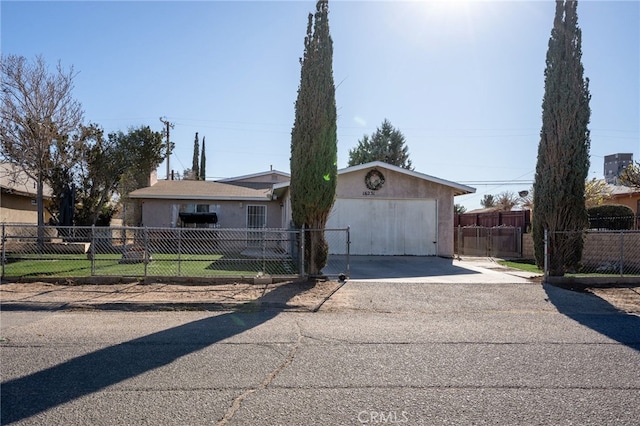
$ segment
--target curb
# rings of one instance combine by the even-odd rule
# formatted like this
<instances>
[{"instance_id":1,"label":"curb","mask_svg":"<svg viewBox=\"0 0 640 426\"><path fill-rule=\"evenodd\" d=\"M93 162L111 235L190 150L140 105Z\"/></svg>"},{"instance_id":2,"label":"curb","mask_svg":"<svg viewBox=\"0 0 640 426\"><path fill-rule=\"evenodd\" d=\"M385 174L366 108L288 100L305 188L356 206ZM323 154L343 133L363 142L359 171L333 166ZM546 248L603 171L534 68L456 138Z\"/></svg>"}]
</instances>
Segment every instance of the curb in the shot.
<instances>
[{"instance_id":1,"label":"curb","mask_svg":"<svg viewBox=\"0 0 640 426\"><path fill-rule=\"evenodd\" d=\"M15 311L103 311L138 312L163 312L186 311L227 312L240 312L244 313L268 311L307 312L317 312L324 301L317 306L293 305L275 302L248 301L235 303L211 302L190 302L186 303L172 302L116 302L94 303L70 302L10 302L0 303L0 311L10 312Z\"/></svg>"}]
</instances>

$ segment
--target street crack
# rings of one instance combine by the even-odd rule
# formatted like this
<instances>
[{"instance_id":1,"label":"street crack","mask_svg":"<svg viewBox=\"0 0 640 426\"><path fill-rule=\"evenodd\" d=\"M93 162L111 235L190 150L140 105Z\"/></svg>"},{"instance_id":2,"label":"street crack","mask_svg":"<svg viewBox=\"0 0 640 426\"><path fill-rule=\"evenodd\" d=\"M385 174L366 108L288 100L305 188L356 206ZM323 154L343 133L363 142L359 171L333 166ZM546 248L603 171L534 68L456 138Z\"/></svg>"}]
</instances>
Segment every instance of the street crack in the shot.
<instances>
[{"instance_id":1,"label":"street crack","mask_svg":"<svg viewBox=\"0 0 640 426\"><path fill-rule=\"evenodd\" d=\"M280 373L292 363L301 344L303 336L298 323L296 323L297 335L297 339L290 349L285 359L274 370L269 373L261 383L257 386L246 390L234 399L222 418L217 423L218 426L224 426L228 424L241 407L243 402L247 397L256 392L267 388Z\"/></svg>"}]
</instances>

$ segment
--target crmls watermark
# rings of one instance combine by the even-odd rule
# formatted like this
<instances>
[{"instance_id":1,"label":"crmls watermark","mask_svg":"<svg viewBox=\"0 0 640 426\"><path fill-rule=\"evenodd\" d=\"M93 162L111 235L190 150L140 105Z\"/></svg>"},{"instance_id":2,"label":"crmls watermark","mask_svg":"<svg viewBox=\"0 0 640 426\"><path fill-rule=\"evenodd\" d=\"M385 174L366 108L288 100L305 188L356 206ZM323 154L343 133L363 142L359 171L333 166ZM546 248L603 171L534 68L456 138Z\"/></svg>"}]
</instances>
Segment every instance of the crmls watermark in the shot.
<instances>
[{"instance_id":1,"label":"crmls watermark","mask_svg":"<svg viewBox=\"0 0 640 426\"><path fill-rule=\"evenodd\" d=\"M359 412L357 416L358 421L362 424L395 424L408 423L409 419L408 413L404 411L368 411L364 410Z\"/></svg>"}]
</instances>

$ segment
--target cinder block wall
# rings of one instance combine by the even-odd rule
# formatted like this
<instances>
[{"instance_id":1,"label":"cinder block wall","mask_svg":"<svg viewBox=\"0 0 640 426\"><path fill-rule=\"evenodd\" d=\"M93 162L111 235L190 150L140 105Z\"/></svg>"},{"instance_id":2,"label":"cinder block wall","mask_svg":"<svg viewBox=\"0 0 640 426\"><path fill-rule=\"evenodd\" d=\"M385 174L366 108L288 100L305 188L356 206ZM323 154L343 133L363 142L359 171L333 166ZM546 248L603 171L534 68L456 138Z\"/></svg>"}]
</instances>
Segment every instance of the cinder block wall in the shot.
<instances>
[{"instance_id":1,"label":"cinder block wall","mask_svg":"<svg viewBox=\"0 0 640 426\"><path fill-rule=\"evenodd\" d=\"M621 251L625 265L636 268L640 266L640 233L634 232L626 232L622 234L618 232L609 232L605 233L591 232L586 235L583 253L582 262L585 266L596 267L611 261L619 260ZM522 248L523 250L522 259L535 259L532 233L523 234Z\"/></svg>"}]
</instances>

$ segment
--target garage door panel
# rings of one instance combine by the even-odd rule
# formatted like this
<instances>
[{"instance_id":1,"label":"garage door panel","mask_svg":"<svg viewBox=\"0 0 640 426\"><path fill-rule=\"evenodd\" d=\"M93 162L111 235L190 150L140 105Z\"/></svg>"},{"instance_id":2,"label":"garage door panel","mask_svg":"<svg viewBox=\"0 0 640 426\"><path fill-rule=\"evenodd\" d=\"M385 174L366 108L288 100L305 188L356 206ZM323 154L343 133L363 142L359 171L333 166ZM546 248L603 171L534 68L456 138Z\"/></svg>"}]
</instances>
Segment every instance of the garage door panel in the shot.
<instances>
[{"instance_id":1,"label":"garage door panel","mask_svg":"<svg viewBox=\"0 0 640 426\"><path fill-rule=\"evenodd\" d=\"M343 228L349 226L351 230L351 253L359 255L436 255L436 234L437 225L436 200L400 200L378 199L338 199L335 204L326 226L334 228Z\"/></svg>"}]
</instances>

